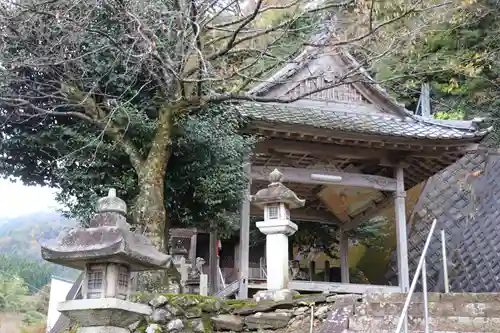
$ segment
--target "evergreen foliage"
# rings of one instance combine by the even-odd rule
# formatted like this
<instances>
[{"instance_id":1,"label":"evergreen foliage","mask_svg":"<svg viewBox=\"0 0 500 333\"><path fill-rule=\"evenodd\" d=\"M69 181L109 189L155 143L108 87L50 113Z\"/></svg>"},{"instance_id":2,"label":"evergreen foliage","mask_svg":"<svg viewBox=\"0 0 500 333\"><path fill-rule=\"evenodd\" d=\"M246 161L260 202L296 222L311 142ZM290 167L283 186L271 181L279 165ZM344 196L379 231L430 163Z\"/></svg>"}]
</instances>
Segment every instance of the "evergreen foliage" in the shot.
<instances>
[{"instance_id":1,"label":"evergreen foliage","mask_svg":"<svg viewBox=\"0 0 500 333\"><path fill-rule=\"evenodd\" d=\"M225 101L256 98L245 93L248 88L260 82L260 78L282 65L303 48L300 39L306 40L331 9L340 5L326 1L321 8L304 9L307 1L267 7L261 1L247 13L241 12L238 5L221 6L218 1L134 1L75 2L66 0L48 1L31 0L27 2L5 1L0 7L0 175L20 178L24 183L46 185L60 189L59 200L69 207L68 214L83 221L89 218L91 205L113 186L129 205L131 221L143 224L148 233L163 239L172 223L209 223L211 219L229 228L246 182L240 169L243 157L250 149L253 140L240 134L239 123L230 107L223 107Z\"/></svg>"},{"instance_id":2,"label":"evergreen foliage","mask_svg":"<svg viewBox=\"0 0 500 333\"><path fill-rule=\"evenodd\" d=\"M36 293L49 283L55 267L52 265L33 260L25 259L19 257L0 254L0 272L7 278L13 278L11 279L19 278L28 289L27 291L31 293Z\"/></svg>"},{"instance_id":3,"label":"evergreen foliage","mask_svg":"<svg viewBox=\"0 0 500 333\"><path fill-rule=\"evenodd\" d=\"M27 295L28 289L21 278L15 276L11 277L3 274L0 277L0 309L4 311L18 311L22 308L23 302L23 296Z\"/></svg>"},{"instance_id":4,"label":"evergreen foliage","mask_svg":"<svg viewBox=\"0 0 500 333\"><path fill-rule=\"evenodd\" d=\"M8 0L0 3L0 176L20 177L24 183L47 185L60 189L59 200L69 206L68 214L85 222L89 219L94 202L113 186L129 206L131 221L142 224L153 237L165 238L172 224L195 225L204 228L215 221L218 229L232 231L242 191L247 187L241 166L255 139L241 134L242 124L228 103L242 100L262 102L291 102L282 98L268 99L250 95L247 91L277 69L285 65L310 42L310 36L326 25L334 24L332 11L340 11L353 19L355 29L346 29L346 40L326 42L329 51L340 45L356 53L368 68L387 59L385 49L396 50L405 45L406 35L415 26L406 22L430 25L424 9L440 3L435 1L408 3L404 1L354 1L340 4L336 1L258 1L241 11L239 1L222 5L221 1L101 1L97 2L60 0L50 1L38 0L22 1ZM410 51L407 57L379 67L388 69L393 76L405 70L396 67L409 61ZM318 234L336 234L336 230L325 227ZM373 234L362 228L358 233ZM441 10L438 21L441 25L443 15ZM375 41L382 46L370 48ZM305 241L311 237L299 234ZM397 22L393 31L388 27ZM370 54L359 51L374 50Z\"/></svg>"},{"instance_id":5,"label":"evergreen foliage","mask_svg":"<svg viewBox=\"0 0 500 333\"><path fill-rule=\"evenodd\" d=\"M452 11L447 21L436 21L419 36L390 56L383 58L375 69L376 75L380 82L395 78L386 84L399 100L406 103L407 107L414 110L417 105L422 82L431 83L431 103L435 117L442 119L471 119L475 117L487 117L492 119L496 129L487 140L486 144L495 145L500 144L500 137L498 133L500 90L498 84L498 74L500 70L500 54L497 46L500 33L500 25L497 19L500 9L497 3L487 0L466 2L466 7L461 10Z\"/></svg>"}]
</instances>

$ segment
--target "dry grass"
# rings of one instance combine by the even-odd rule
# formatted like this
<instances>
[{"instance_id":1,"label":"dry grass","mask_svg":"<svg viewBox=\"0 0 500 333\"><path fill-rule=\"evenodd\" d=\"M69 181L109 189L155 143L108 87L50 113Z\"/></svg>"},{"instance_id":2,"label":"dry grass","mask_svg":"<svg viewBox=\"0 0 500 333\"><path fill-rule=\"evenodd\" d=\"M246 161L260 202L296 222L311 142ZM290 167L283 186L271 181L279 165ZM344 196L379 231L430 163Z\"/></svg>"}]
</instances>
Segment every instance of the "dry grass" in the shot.
<instances>
[{"instance_id":1,"label":"dry grass","mask_svg":"<svg viewBox=\"0 0 500 333\"><path fill-rule=\"evenodd\" d=\"M28 327L22 322L23 316L22 314L8 313L0 313L0 333L45 333L45 329L46 329L44 324L38 324Z\"/></svg>"},{"instance_id":2,"label":"dry grass","mask_svg":"<svg viewBox=\"0 0 500 333\"><path fill-rule=\"evenodd\" d=\"M0 333L21 333L22 321L23 317L22 314L5 313L1 313L3 314L0 314Z\"/></svg>"}]
</instances>

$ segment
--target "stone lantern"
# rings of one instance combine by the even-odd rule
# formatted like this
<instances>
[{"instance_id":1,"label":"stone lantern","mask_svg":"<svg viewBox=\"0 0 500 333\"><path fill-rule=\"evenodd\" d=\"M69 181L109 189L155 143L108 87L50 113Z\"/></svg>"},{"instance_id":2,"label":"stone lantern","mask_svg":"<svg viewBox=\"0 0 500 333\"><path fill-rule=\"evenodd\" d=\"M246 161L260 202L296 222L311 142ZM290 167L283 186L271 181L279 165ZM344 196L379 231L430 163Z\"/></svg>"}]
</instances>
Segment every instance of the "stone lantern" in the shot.
<instances>
[{"instance_id":1,"label":"stone lantern","mask_svg":"<svg viewBox=\"0 0 500 333\"><path fill-rule=\"evenodd\" d=\"M57 239L41 244L42 257L46 260L54 263L84 271L84 278L82 284L82 293L83 299L66 301L59 304L58 311L78 323L78 333L122 333L129 332L128 327L146 315L151 315L151 310L149 306L128 301L131 293L130 273L136 271L145 271L167 269L171 263L171 258L154 247L145 236L130 231L130 226L126 220L127 207L124 201L116 197L116 191L111 189L107 197L99 199L96 206L96 215L90 222L88 228L77 227L67 232L63 232Z\"/></svg>"},{"instance_id":2,"label":"stone lantern","mask_svg":"<svg viewBox=\"0 0 500 333\"><path fill-rule=\"evenodd\" d=\"M269 179L270 183L267 188L259 191L254 195L250 197L251 203L264 210L264 221L257 222L256 225L262 233L266 235L266 247L267 291L260 291L254 297L258 300L268 299L281 300L293 297L294 293L288 289L289 275L288 237L294 234L297 230L297 225L290 221L290 209L304 207L305 201L298 198L294 192L282 184L283 176L281 172L276 169L270 173Z\"/></svg>"}]
</instances>

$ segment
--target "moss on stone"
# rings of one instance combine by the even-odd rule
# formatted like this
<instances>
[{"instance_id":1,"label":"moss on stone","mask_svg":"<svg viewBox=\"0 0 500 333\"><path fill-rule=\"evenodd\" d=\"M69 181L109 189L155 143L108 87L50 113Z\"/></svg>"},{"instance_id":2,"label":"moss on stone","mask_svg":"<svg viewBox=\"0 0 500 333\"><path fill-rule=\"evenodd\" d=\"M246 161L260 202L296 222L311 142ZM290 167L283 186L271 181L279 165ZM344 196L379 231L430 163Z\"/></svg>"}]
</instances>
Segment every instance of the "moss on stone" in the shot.
<instances>
[{"instance_id":1,"label":"moss on stone","mask_svg":"<svg viewBox=\"0 0 500 333\"><path fill-rule=\"evenodd\" d=\"M225 300L225 304L227 304L230 308L234 310L242 308L247 307L257 306L257 303L251 300L244 300L233 299L229 300Z\"/></svg>"},{"instance_id":2,"label":"moss on stone","mask_svg":"<svg viewBox=\"0 0 500 333\"><path fill-rule=\"evenodd\" d=\"M209 315L205 313L201 315L202 324L203 322L204 333L212 333L214 332L214 328L211 320Z\"/></svg>"},{"instance_id":3,"label":"moss on stone","mask_svg":"<svg viewBox=\"0 0 500 333\"><path fill-rule=\"evenodd\" d=\"M143 303L147 303L154 299L157 295L157 294L150 293L144 292L136 292L131 295L130 299L132 302Z\"/></svg>"},{"instance_id":4,"label":"moss on stone","mask_svg":"<svg viewBox=\"0 0 500 333\"><path fill-rule=\"evenodd\" d=\"M167 298L170 304L178 305L189 304L193 305L198 304L212 303L217 301L221 299L209 296L202 296L194 294L180 294L160 293L138 292L131 295L131 300L136 302L143 303L147 303L151 301L155 298L159 296L163 296Z\"/></svg>"}]
</instances>

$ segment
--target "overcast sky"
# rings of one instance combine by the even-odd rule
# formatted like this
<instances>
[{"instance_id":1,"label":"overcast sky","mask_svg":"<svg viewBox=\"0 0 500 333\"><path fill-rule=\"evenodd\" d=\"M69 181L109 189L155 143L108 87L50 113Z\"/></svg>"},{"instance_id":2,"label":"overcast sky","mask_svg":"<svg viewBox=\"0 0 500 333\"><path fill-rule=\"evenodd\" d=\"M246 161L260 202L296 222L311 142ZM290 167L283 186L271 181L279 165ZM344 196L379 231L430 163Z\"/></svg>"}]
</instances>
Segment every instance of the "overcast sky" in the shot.
<instances>
[{"instance_id":1,"label":"overcast sky","mask_svg":"<svg viewBox=\"0 0 500 333\"><path fill-rule=\"evenodd\" d=\"M20 183L12 183L4 179L0 179L0 218L9 217L14 217L39 212L54 211L58 206L55 200L55 190L49 188L25 186Z\"/></svg>"}]
</instances>

